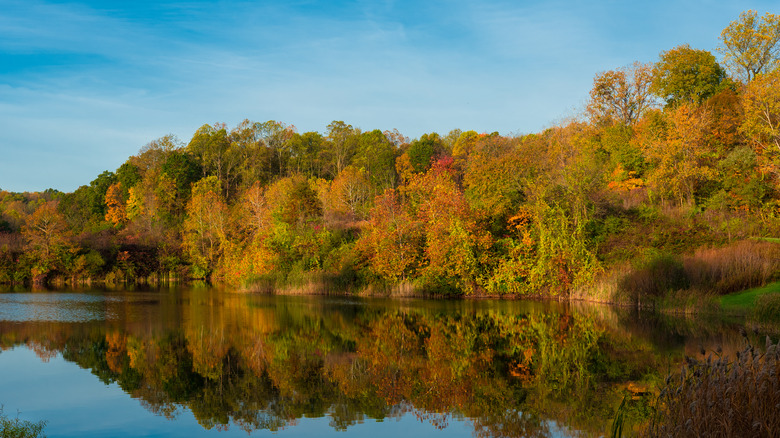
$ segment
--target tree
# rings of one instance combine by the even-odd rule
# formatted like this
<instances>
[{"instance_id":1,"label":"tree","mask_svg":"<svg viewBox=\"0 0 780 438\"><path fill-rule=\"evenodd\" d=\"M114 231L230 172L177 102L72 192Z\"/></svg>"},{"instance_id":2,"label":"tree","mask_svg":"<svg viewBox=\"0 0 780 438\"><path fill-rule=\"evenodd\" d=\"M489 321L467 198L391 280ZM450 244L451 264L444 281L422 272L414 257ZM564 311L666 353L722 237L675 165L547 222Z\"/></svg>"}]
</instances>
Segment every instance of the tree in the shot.
<instances>
[{"instance_id":1,"label":"tree","mask_svg":"<svg viewBox=\"0 0 780 438\"><path fill-rule=\"evenodd\" d=\"M421 263L424 238L421 224L403 208L396 191L389 189L376 198L368 224L361 235L358 246L369 261L370 268L378 277L391 281L400 281L405 280L414 274Z\"/></svg>"},{"instance_id":2,"label":"tree","mask_svg":"<svg viewBox=\"0 0 780 438\"><path fill-rule=\"evenodd\" d=\"M722 32L720 37L723 46L718 49L723 55L725 63L735 76L746 83L751 81L759 74L768 72L777 65L780 48L777 44L780 40L780 15L767 13L761 18L755 11L750 10L740 14L739 20L731 22Z\"/></svg>"},{"instance_id":3,"label":"tree","mask_svg":"<svg viewBox=\"0 0 780 438\"><path fill-rule=\"evenodd\" d=\"M360 132L342 121L333 121L327 127L327 138L330 143L333 156L335 163L335 174L340 173L349 163L355 153L356 145L355 136Z\"/></svg>"},{"instance_id":4,"label":"tree","mask_svg":"<svg viewBox=\"0 0 780 438\"><path fill-rule=\"evenodd\" d=\"M693 49L686 44L661 53L659 62L654 65L651 91L666 101L667 106L675 106L684 102L699 104L717 92L726 77L725 71L717 62L715 58L709 51Z\"/></svg>"},{"instance_id":5,"label":"tree","mask_svg":"<svg viewBox=\"0 0 780 438\"><path fill-rule=\"evenodd\" d=\"M66 230L66 224L64 218L57 210L57 201L52 201L41 204L31 215L26 218L22 233L27 242L26 251L35 261L32 274L36 283L44 282L47 274L51 271L62 267L62 255L69 247Z\"/></svg>"},{"instance_id":6,"label":"tree","mask_svg":"<svg viewBox=\"0 0 780 438\"><path fill-rule=\"evenodd\" d=\"M105 201L107 208L107 212L105 218L106 221L116 225L122 224L127 221L126 202L123 198L122 193L123 189L121 181L116 183L111 185L106 192Z\"/></svg>"},{"instance_id":7,"label":"tree","mask_svg":"<svg viewBox=\"0 0 780 438\"><path fill-rule=\"evenodd\" d=\"M328 171L328 158L323 146L325 142L323 136L316 132L306 132L302 134L294 133L291 137L289 142L291 155L290 160L290 167L293 172L304 174L309 177L324 177Z\"/></svg>"},{"instance_id":8,"label":"tree","mask_svg":"<svg viewBox=\"0 0 780 438\"><path fill-rule=\"evenodd\" d=\"M239 154L236 153L236 149L231 147L232 143L224 124L214 124L213 126L203 125L196 131L186 149L189 153L198 158L204 176L215 175L219 181L226 195L230 194L233 183L237 176L236 168L238 164Z\"/></svg>"},{"instance_id":9,"label":"tree","mask_svg":"<svg viewBox=\"0 0 780 438\"><path fill-rule=\"evenodd\" d=\"M217 263L223 243L227 240L226 234L228 225L227 221L228 217L227 207L222 198L220 183L217 177L213 175L204 178L194 184L192 188L192 195L187 206L187 216L183 225L184 229L183 244L193 263L196 277L204 277L209 275Z\"/></svg>"},{"instance_id":10,"label":"tree","mask_svg":"<svg viewBox=\"0 0 780 438\"><path fill-rule=\"evenodd\" d=\"M413 141L402 155L396 159L396 170L401 179L408 182L415 174L424 173L429 169L435 160L445 155L446 147L437 133L431 133L429 134L424 134L418 139Z\"/></svg>"},{"instance_id":11,"label":"tree","mask_svg":"<svg viewBox=\"0 0 780 438\"><path fill-rule=\"evenodd\" d=\"M353 165L358 168L365 170L372 183L378 190L381 193L384 189L393 187L396 179L395 164L396 154L397 150L393 143L379 130L372 130L374 131L364 132L359 135L355 155L353 159Z\"/></svg>"},{"instance_id":12,"label":"tree","mask_svg":"<svg viewBox=\"0 0 780 438\"><path fill-rule=\"evenodd\" d=\"M780 68L769 73L760 74L751 82L746 87L743 98L744 119L741 130L750 140L757 154L763 161L762 166L764 170L780 176Z\"/></svg>"},{"instance_id":13,"label":"tree","mask_svg":"<svg viewBox=\"0 0 780 438\"><path fill-rule=\"evenodd\" d=\"M587 106L587 110L594 122L610 124L618 122L628 126L632 126L653 103L650 87L652 78L652 66L648 64L642 64L637 62L629 66L601 73L594 78L594 84L590 94L590 102Z\"/></svg>"},{"instance_id":14,"label":"tree","mask_svg":"<svg viewBox=\"0 0 780 438\"><path fill-rule=\"evenodd\" d=\"M437 162L427 173L415 175L406 190L409 207L423 225L425 242L425 263L420 271L427 284L438 287L453 287L468 294L476 291L485 261L484 255L491 242L488 234L479 228L462 192L454 180L450 162Z\"/></svg>"},{"instance_id":15,"label":"tree","mask_svg":"<svg viewBox=\"0 0 780 438\"><path fill-rule=\"evenodd\" d=\"M371 185L366 171L362 169L358 169L352 166L348 166L339 174L333 182L329 192L329 203L332 211L340 216L355 219L363 219L367 212L367 206L371 191Z\"/></svg>"},{"instance_id":16,"label":"tree","mask_svg":"<svg viewBox=\"0 0 780 438\"><path fill-rule=\"evenodd\" d=\"M712 152L708 136L712 122L711 112L706 108L687 104L682 104L671 111L663 113L664 129L654 138L648 138L642 147L652 166L648 176L662 196L677 200L681 206L687 201L692 201L706 182L714 176L714 171L710 165Z\"/></svg>"},{"instance_id":17,"label":"tree","mask_svg":"<svg viewBox=\"0 0 780 438\"><path fill-rule=\"evenodd\" d=\"M272 176L272 153L264 139L264 129L265 124L245 119L230 132L231 149L237 157L237 163L236 174L237 178L244 189L250 187L257 181L268 182Z\"/></svg>"}]
</instances>

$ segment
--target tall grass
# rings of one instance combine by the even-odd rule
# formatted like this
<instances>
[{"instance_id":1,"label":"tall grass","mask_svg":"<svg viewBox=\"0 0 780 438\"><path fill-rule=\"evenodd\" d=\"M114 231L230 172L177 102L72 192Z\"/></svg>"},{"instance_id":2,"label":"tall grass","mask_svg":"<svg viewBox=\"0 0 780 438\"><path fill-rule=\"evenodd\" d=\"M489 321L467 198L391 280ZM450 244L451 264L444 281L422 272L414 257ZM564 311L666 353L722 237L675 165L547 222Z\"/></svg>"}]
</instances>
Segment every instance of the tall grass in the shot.
<instances>
[{"instance_id":1,"label":"tall grass","mask_svg":"<svg viewBox=\"0 0 780 438\"><path fill-rule=\"evenodd\" d=\"M682 297L687 301L694 296L710 297L722 295L764 285L780 275L780 245L765 241L745 240L725 247L700 249L692 254L682 256L664 253L656 254L634 264L632 268L618 279L616 285L618 290L629 297L640 306L661 297L677 296L677 301ZM686 291L689 297L680 296L680 291Z\"/></svg>"},{"instance_id":2,"label":"tall grass","mask_svg":"<svg viewBox=\"0 0 780 438\"><path fill-rule=\"evenodd\" d=\"M709 290L719 295L726 294L764 285L780 272L780 245L764 241L744 240L723 248L701 249L697 250L693 255L683 257L682 261L686 275L691 283L691 287L702 290Z\"/></svg>"},{"instance_id":3,"label":"tall grass","mask_svg":"<svg viewBox=\"0 0 780 438\"><path fill-rule=\"evenodd\" d=\"M734 361L727 356L710 356L704 361L687 358L679 376L668 376L658 398L654 417L641 436L653 437L780 437L780 347L767 337L765 351L755 348L747 342L744 349L736 353Z\"/></svg>"}]
</instances>

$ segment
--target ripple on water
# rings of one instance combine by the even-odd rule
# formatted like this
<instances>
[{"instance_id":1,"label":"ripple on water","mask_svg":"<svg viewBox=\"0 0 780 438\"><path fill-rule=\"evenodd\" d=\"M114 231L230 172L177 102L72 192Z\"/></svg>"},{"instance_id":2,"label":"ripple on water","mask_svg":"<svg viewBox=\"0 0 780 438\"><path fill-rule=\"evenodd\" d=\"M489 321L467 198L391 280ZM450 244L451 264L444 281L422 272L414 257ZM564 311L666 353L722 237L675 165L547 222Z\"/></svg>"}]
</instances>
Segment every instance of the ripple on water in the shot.
<instances>
[{"instance_id":1,"label":"ripple on water","mask_svg":"<svg viewBox=\"0 0 780 438\"><path fill-rule=\"evenodd\" d=\"M26 321L79 322L83 322L110 319L110 312L105 305L115 298L98 295L71 293L6 293L0 295L0 321L13 321L17 322Z\"/></svg>"}]
</instances>

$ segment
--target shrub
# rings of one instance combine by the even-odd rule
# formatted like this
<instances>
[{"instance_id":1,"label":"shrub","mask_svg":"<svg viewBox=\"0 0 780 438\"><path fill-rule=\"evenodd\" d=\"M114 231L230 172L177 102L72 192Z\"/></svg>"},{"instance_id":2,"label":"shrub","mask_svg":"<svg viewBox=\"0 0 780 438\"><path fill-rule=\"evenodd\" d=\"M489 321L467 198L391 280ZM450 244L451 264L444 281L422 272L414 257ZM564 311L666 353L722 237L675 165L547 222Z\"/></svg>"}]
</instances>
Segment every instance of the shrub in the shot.
<instances>
[{"instance_id":1,"label":"shrub","mask_svg":"<svg viewBox=\"0 0 780 438\"><path fill-rule=\"evenodd\" d=\"M686 289L690 286L681 260L673 255L659 253L640 265L622 279L619 288L626 291L641 304L641 300L646 297L660 297L670 291Z\"/></svg>"},{"instance_id":2,"label":"shrub","mask_svg":"<svg viewBox=\"0 0 780 438\"><path fill-rule=\"evenodd\" d=\"M33 422L20 420L18 417L10 419L4 414L2 406L0 406L0 437L7 438L28 438L45 437L43 430L46 423L45 421Z\"/></svg>"}]
</instances>

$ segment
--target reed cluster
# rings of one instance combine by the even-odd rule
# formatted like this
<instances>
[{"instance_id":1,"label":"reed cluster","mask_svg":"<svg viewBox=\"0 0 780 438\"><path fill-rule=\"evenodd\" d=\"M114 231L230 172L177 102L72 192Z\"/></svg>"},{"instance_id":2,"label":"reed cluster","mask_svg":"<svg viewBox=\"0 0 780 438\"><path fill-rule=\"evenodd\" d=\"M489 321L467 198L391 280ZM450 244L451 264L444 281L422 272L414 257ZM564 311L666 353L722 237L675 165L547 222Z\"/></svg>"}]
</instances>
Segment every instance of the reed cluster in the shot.
<instances>
[{"instance_id":1,"label":"reed cluster","mask_svg":"<svg viewBox=\"0 0 780 438\"><path fill-rule=\"evenodd\" d=\"M653 437L780 437L780 347L767 336L765 352L747 343L745 348L737 353L733 361L728 356L720 357L720 349L714 358L711 354L705 361L687 357L679 376L669 376L659 395L655 415L641 436Z\"/></svg>"},{"instance_id":2,"label":"reed cluster","mask_svg":"<svg viewBox=\"0 0 780 438\"><path fill-rule=\"evenodd\" d=\"M689 291L702 296L723 295L763 285L773 280L780 271L780 245L769 242L746 240L725 247L701 249L692 254L682 256L663 253L654 255L640 262L618 280L617 288L637 303L642 304L644 300L667 296L670 292Z\"/></svg>"},{"instance_id":3,"label":"reed cluster","mask_svg":"<svg viewBox=\"0 0 780 438\"><path fill-rule=\"evenodd\" d=\"M701 289L706 289L720 295L726 294L760 286L767 283L780 269L780 245L765 241L745 240L726 247L699 249L694 254L683 257L682 262L683 268L692 288Z\"/></svg>"}]
</instances>

